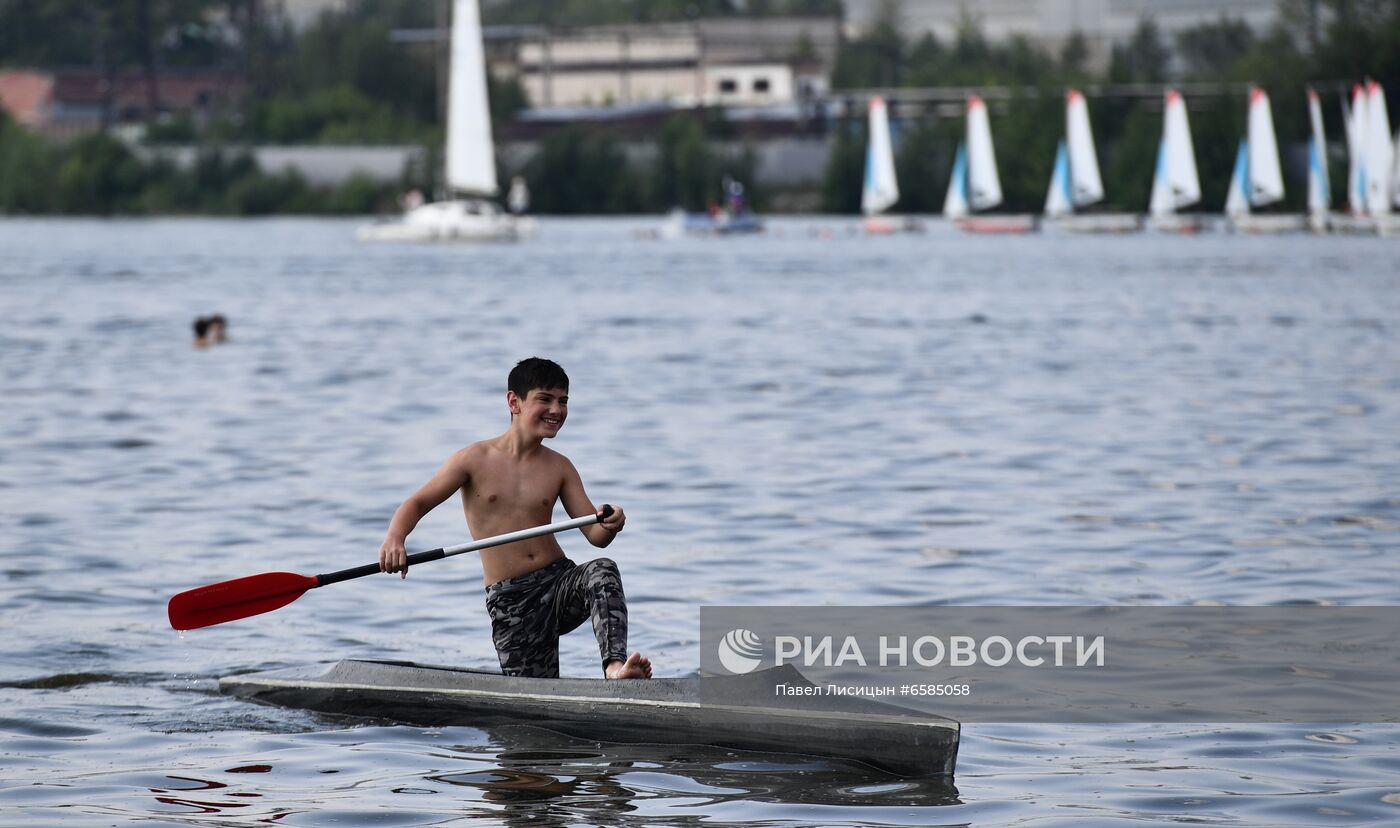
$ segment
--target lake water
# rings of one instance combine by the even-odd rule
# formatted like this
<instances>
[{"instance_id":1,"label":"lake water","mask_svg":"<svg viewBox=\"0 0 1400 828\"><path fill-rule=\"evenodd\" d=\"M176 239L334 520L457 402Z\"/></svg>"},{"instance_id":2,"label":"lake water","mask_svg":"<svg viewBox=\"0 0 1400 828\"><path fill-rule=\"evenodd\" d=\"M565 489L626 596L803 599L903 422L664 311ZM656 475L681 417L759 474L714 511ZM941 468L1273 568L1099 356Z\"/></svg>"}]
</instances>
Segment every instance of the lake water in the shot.
<instances>
[{"instance_id":1,"label":"lake water","mask_svg":"<svg viewBox=\"0 0 1400 828\"><path fill-rule=\"evenodd\" d=\"M1400 242L1370 238L964 237L935 226L925 236L863 238L838 220L780 220L763 239L664 241L638 238L655 219L545 221L534 243L476 248L358 245L346 220L0 221L0 778L0 822L9 824L408 825L455 822L521 825L1136 825L1151 821L1324 826L1400 822L1400 725L966 725L954 786L901 780L833 762L708 750L604 745L528 730L364 725L220 697L219 675L362 656L493 667L478 565L469 557L317 591L274 613L178 636L164 618L169 595L198 584L265 571L323 572L373 561L391 511L456 448L505 429L504 375L520 357L553 356L572 374L570 421L553 445L574 459L594 500L625 505L629 527L608 552L623 567L634 640L666 676L694 672L701 604L1400 604ZM424 519L409 548L431 548L468 538L455 499ZM191 319L217 311L229 316L231 343L203 351L190 347ZM564 673L593 676L597 650L584 630L564 640ZM576 536L563 542L576 559L595 552Z\"/></svg>"}]
</instances>

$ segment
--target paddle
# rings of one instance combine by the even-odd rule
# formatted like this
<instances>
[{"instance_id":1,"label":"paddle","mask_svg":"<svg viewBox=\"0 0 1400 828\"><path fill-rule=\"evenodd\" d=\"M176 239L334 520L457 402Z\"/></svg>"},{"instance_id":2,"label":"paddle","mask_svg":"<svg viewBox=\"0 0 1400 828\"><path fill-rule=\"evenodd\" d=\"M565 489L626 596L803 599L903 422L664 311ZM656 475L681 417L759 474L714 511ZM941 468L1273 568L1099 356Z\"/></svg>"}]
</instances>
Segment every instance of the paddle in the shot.
<instances>
[{"instance_id":1,"label":"paddle","mask_svg":"<svg viewBox=\"0 0 1400 828\"><path fill-rule=\"evenodd\" d=\"M167 609L171 626L178 630L189 630L218 624L272 611L293 602L308 590L381 572L378 562L326 574L307 576L286 572L265 573L206 585L179 593L170 599ZM591 525L612 515L612 507L604 504L599 514L517 531L459 545L410 554L406 559L410 566L429 562L456 555Z\"/></svg>"}]
</instances>

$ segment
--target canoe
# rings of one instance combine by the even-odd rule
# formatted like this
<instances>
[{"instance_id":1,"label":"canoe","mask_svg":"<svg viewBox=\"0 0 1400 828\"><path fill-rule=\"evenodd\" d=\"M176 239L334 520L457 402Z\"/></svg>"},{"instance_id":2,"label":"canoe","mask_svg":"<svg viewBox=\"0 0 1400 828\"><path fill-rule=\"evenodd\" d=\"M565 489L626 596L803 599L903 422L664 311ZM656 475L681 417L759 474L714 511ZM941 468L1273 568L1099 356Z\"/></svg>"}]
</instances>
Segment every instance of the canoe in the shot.
<instances>
[{"instance_id":1,"label":"canoe","mask_svg":"<svg viewBox=\"0 0 1400 828\"><path fill-rule=\"evenodd\" d=\"M953 775L960 731L958 722L863 698L810 696L786 706L770 702L776 684L813 687L791 664L742 676L614 681L569 678L553 679L509 677L490 672L389 661L343 660L329 667L297 668L232 676L220 679L220 692L255 701L334 714L383 719L424 726L534 725L578 738L619 743L698 744L741 750L799 754L860 763L903 776Z\"/></svg>"}]
</instances>

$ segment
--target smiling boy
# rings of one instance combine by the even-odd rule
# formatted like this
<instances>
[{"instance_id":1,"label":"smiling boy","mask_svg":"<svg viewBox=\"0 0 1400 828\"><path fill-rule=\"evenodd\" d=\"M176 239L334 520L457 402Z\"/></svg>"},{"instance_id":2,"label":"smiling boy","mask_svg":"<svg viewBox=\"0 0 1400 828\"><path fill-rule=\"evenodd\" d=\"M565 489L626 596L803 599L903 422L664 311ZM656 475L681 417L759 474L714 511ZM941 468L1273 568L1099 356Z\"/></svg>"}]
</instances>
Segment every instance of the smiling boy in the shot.
<instances>
[{"instance_id":1,"label":"smiling boy","mask_svg":"<svg viewBox=\"0 0 1400 828\"><path fill-rule=\"evenodd\" d=\"M543 440L557 436L567 417L569 380L560 365L536 356L519 362L509 374L506 400L512 417L509 428L497 437L472 444L451 456L432 478L396 509L380 551L380 569L407 575L405 540L424 515L460 489L469 530L478 539L549 523L555 503L560 501L571 518L598 513L585 491L578 472L567 458L543 445ZM591 618L606 678L651 678L651 664L639 652L627 653L627 611L620 577L614 561L603 557L578 565L566 557L553 534L481 550L487 608L492 621L492 635L504 675L554 677L559 675L558 638ZM624 510L614 505L612 515L580 530L595 547L607 547L626 524Z\"/></svg>"}]
</instances>

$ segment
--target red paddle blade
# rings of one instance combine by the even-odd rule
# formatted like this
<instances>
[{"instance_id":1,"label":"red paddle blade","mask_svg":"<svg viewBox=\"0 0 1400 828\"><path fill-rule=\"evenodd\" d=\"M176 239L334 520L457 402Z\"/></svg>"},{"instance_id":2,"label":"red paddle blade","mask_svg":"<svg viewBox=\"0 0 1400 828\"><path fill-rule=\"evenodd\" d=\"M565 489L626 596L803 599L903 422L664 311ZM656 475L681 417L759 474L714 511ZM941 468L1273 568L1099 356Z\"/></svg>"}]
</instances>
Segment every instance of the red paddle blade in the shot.
<instances>
[{"instance_id":1,"label":"red paddle blade","mask_svg":"<svg viewBox=\"0 0 1400 828\"><path fill-rule=\"evenodd\" d=\"M168 605L169 620L174 629L187 630L205 627L272 611L293 602L306 591L318 585L316 577L275 571L207 585L182 592L171 598Z\"/></svg>"}]
</instances>

